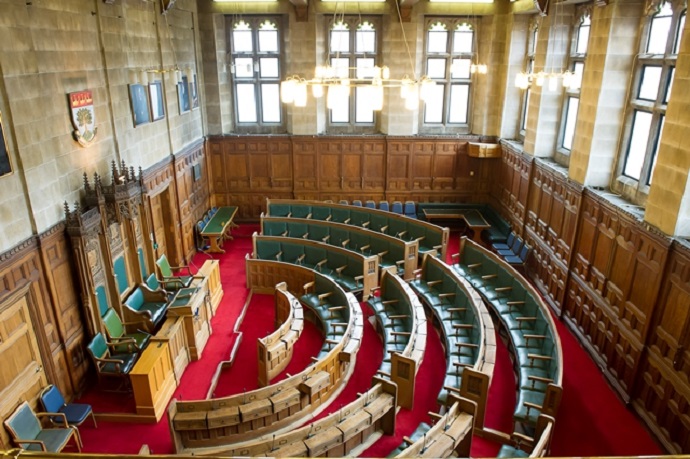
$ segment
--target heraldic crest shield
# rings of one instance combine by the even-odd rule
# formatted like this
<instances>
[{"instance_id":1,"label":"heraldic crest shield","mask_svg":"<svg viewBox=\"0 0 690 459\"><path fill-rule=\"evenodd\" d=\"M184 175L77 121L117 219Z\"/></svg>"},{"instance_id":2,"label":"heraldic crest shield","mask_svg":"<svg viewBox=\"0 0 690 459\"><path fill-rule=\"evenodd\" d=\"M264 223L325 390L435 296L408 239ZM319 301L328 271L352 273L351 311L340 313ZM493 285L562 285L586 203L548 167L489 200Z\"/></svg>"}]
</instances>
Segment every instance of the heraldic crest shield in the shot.
<instances>
[{"instance_id":1,"label":"heraldic crest shield","mask_svg":"<svg viewBox=\"0 0 690 459\"><path fill-rule=\"evenodd\" d=\"M95 113L91 91L82 91L69 94L69 100L72 123L75 129L73 132L74 139L81 145L85 147L91 144L95 138L97 130L95 117Z\"/></svg>"}]
</instances>

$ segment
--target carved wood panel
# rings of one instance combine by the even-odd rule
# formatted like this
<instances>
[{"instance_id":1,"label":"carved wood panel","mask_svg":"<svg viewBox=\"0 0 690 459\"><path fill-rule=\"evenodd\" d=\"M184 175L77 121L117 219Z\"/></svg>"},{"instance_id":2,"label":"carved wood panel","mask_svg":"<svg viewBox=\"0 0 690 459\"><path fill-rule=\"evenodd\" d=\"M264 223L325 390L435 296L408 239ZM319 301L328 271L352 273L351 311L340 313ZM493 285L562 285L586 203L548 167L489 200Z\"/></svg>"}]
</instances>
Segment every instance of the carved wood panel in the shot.
<instances>
[{"instance_id":1,"label":"carved wood panel","mask_svg":"<svg viewBox=\"0 0 690 459\"><path fill-rule=\"evenodd\" d=\"M318 176L317 153L317 140L297 139L293 141L293 168L294 186L295 192L299 191L307 191L315 193L319 191Z\"/></svg>"}]
</instances>

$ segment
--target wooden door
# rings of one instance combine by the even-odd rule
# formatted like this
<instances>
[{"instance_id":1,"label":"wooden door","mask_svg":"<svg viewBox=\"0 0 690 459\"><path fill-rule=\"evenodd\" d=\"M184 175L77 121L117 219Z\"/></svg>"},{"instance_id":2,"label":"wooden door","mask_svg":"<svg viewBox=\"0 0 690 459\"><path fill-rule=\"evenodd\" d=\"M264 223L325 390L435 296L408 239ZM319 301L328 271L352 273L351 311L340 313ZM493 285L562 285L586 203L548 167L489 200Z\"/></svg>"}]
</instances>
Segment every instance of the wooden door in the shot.
<instances>
[{"instance_id":1,"label":"wooden door","mask_svg":"<svg viewBox=\"0 0 690 459\"><path fill-rule=\"evenodd\" d=\"M5 420L20 403L26 400L33 406L40 392L48 383L29 311L29 307L26 296L28 288L19 296L14 296L4 304L0 306L0 419ZM4 429L0 429L0 449L8 449L12 446L9 435Z\"/></svg>"},{"instance_id":2,"label":"wooden door","mask_svg":"<svg viewBox=\"0 0 690 459\"><path fill-rule=\"evenodd\" d=\"M161 201L161 194L159 194L150 198L151 209L151 214L153 226L154 240L156 245L156 249L154 258L158 259L161 254L167 253L165 230L165 223L164 214Z\"/></svg>"},{"instance_id":3,"label":"wooden door","mask_svg":"<svg viewBox=\"0 0 690 459\"><path fill-rule=\"evenodd\" d=\"M161 212L164 225L163 225L166 243L166 252L159 251L160 254L165 253L171 264L177 265L181 264L181 257L178 256L178 247L175 229L174 208L176 205L172 200L172 195L169 187L163 192L161 194Z\"/></svg>"}]
</instances>

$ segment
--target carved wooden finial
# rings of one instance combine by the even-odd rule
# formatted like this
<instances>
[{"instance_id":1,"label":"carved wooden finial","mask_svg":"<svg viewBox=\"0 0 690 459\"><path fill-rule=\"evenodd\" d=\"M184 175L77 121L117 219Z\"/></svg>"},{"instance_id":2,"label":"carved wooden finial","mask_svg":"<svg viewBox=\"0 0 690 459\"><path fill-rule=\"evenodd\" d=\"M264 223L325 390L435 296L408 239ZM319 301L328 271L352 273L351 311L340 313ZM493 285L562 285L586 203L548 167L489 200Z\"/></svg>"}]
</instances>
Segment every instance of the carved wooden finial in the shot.
<instances>
[{"instance_id":1,"label":"carved wooden finial","mask_svg":"<svg viewBox=\"0 0 690 459\"><path fill-rule=\"evenodd\" d=\"M100 175L96 172L94 174L94 189L95 187L96 191L100 191L102 188L102 184Z\"/></svg>"},{"instance_id":2,"label":"carved wooden finial","mask_svg":"<svg viewBox=\"0 0 690 459\"><path fill-rule=\"evenodd\" d=\"M117 169L117 165L115 160L113 160L111 164L111 172L113 180L113 183L115 183L117 179L118 175Z\"/></svg>"},{"instance_id":3,"label":"carved wooden finial","mask_svg":"<svg viewBox=\"0 0 690 459\"><path fill-rule=\"evenodd\" d=\"M84 171L83 178L83 182L85 190L89 191L90 189L90 184L88 178L88 174L85 172Z\"/></svg>"},{"instance_id":4,"label":"carved wooden finial","mask_svg":"<svg viewBox=\"0 0 690 459\"><path fill-rule=\"evenodd\" d=\"M69 219L70 214L70 210L68 202L65 199L64 204L64 208L65 214L67 219Z\"/></svg>"},{"instance_id":5,"label":"carved wooden finial","mask_svg":"<svg viewBox=\"0 0 690 459\"><path fill-rule=\"evenodd\" d=\"M134 166L131 166L130 169L129 180L131 181L135 181L136 179L135 169Z\"/></svg>"},{"instance_id":6,"label":"carved wooden finial","mask_svg":"<svg viewBox=\"0 0 690 459\"><path fill-rule=\"evenodd\" d=\"M143 185L143 170L141 166L139 166L139 180Z\"/></svg>"}]
</instances>

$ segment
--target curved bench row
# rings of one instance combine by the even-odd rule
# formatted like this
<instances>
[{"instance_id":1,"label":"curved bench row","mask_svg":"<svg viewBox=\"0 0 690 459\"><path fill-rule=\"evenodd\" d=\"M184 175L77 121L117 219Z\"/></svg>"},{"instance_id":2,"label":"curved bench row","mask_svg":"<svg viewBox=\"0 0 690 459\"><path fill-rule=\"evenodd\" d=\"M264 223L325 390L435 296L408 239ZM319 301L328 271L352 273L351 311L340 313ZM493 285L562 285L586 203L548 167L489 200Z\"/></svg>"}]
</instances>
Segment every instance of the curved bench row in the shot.
<instances>
[{"instance_id":1,"label":"curved bench row","mask_svg":"<svg viewBox=\"0 0 690 459\"><path fill-rule=\"evenodd\" d=\"M304 325L304 318L302 306L298 300L287 291L286 283L276 285L275 296L275 316L276 330L270 334L257 340L258 360L258 378L260 387L268 385L273 378L286 368L292 358L294 345L302 333Z\"/></svg>"},{"instance_id":2,"label":"curved bench row","mask_svg":"<svg viewBox=\"0 0 690 459\"><path fill-rule=\"evenodd\" d=\"M387 235L341 223L326 221L320 221L283 217L266 217L262 215L261 220L262 235L273 236L279 236L323 242L332 246L344 248L366 256L377 256L381 270L387 270L402 275L405 279L412 277L412 273L417 266L417 259L418 245L417 241L406 241Z\"/></svg>"},{"instance_id":3,"label":"curved bench row","mask_svg":"<svg viewBox=\"0 0 690 459\"><path fill-rule=\"evenodd\" d=\"M436 419L433 427L423 422L410 437L404 437L403 443L388 456L401 458L418 457L438 458L449 457L455 453L455 457L470 457L470 450L474 424L474 417L476 409L476 404L468 400L450 394L448 400L450 404L444 415L439 415L435 413L428 413Z\"/></svg>"},{"instance_id":4,"label":"curved bench row","mask_svg":"<svg viewBox=\"0 0 690 459\"><path fill-rule=\"evenodd\" d=\"M309 240L277 236L261 236L254 233L253 238L253 257L258 259L279 261L307 267L313 269L334 281L349 292L367 294L373 288L378 285L378 256L367 256L348 250Z\"/></svg>"},{"instance_id":5,"label":"curved bench row","mask_svg":"<svg viewBox=\"0 0 690 459\"><path fill-rule=\"evenodd\" d=\"M462 384L462 375L467 368L486 374L490 378L493 373L496 351L495 332L491 318L479 295L469 284L442 261L432 257L425 257L422 266L414 280L409 283L428 307L432 315L434 324L439 330L443 339L447 364L443 388L438 396L438 404L445 405L450 392L459 392Z\"/></svg>"},{"instance_id":6,"label":"curved bench row","mask_svg":"<svg viewBox=\"0 0 690 459\"><path fill-rule=\"evenodd\" d=\"M305 420L330 402L337 391L342 388L354 369L353 363L363 335L363 320L360 307L354 295L345 292L334 282L310 269L282 262L250 259L245 258L248 286L259 292L270 292L275 285L285 280L289 292L298 296L305 284L319 280L320 285L327 285L333 297L338 299L338 305L347 307L339 313L348 320L332 335L333 343L327 343L329 350L316 362L301 372L275 384L241 394L213 399L194 401L172 401L168 409L171 431L177 452L199 449L207 454L212 454L215 447L250 440L262 435L273 434ZM317 313L305 309L305 319L320 322Z\"/></svg>"},{"instance_id":7,"label":"curved bench row","mask_svg":"<svg viewBox=\"0 0 690 459\"><path fill-rule=\"evenodd\" d=\"M419 243L419 255L430 253L445 260L449 234L449 230L430 223L375 209L315 201L267 199L267 216L301 218L319 220L326 220L364 227L410 241L416 239Z\"/></svg>"},{"instance_id":8,"label":"curved bench row","mask_svg":"<svg viewBox=\"0 0 690 459\"><path fill-rule=\"evenodd\" d=\"M396 388L394 383L375 377L372 382L372 387L352 402L327 416L312 423L285 433L257 438L252 441L237 445L229 445L224 448L217 448L212 454L225 457L257 457L261 456L278 457L342 457L355 454L354 450L367 442L373 434L380 432L393 435L395 428L396 400Z\"/></svg>"},{"instance_id":9,"label":"curved bench row","mask_svg":"<svg viewBox=\"0 0 690 459\"><path fill-rule=\"evenodd\" d=\"M495 311L508 335L515 358L516 371L518 378L518 395L514 416L515 424L534 427L540 413L555 416L562 394L562 351L559 336L547 305L543 301L537 291L512 267L494 253L463 237L460 243L460 253L452 257L457 261L452 267L461 275L468 279Z\"/></svg>"},{"instance_id":10,"label":"curved bench row","mask_svg":"<svg viewBox=\"0 0 690 459\"><path fill-rule=\"evenodd\" d=\"M401 407L412 409L414 399L415 377L424 355L426 344L427 326L423 307L410 287L396 275L384 272L379 289L381 295L369 297L368 303L375 314L377 326L377 331L382 338L384 355L378 374L390 379L398 385L398 400Z\"/></svg>"}]
</instances>

